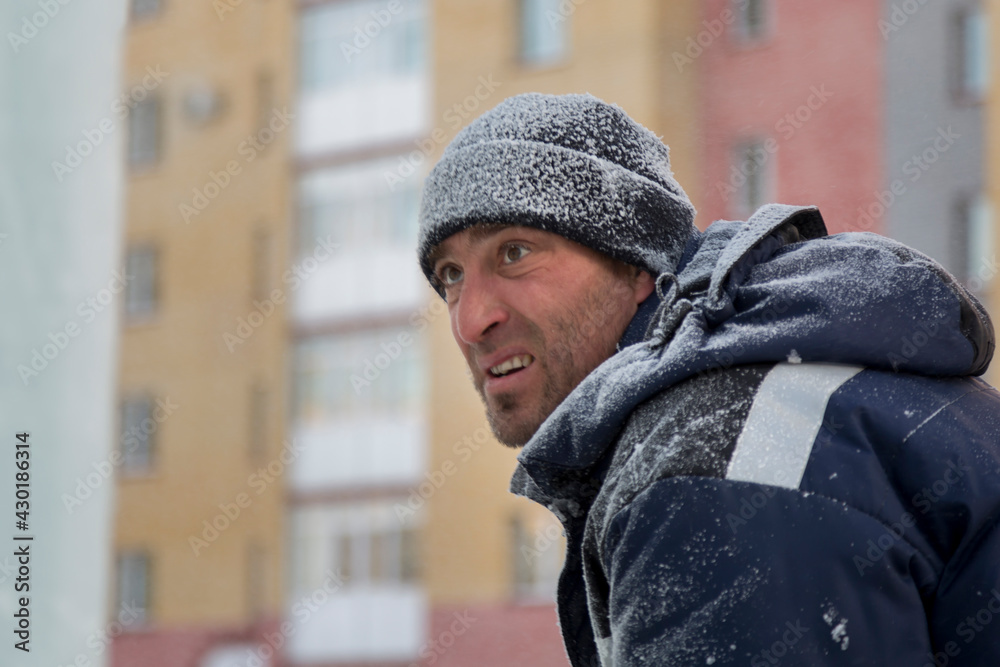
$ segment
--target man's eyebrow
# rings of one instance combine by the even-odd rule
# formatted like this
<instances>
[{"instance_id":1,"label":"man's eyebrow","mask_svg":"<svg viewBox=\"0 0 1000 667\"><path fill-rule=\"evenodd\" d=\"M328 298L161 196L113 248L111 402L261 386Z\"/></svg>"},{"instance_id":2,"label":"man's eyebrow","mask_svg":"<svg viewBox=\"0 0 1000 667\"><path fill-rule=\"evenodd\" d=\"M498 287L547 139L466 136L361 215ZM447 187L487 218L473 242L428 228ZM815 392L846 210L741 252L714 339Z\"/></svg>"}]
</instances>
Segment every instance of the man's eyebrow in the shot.
<instances>
[{"instance_id":1,"label":"man's eyebrow","mask_svg":"<svg viewBox=\"0 0 1000 667\"><path fill-rule=\"evenodd\" d=\"M498 234L512 226L503 224L478 224L468 228L468 234L465 240L465 245L472 245L486 240ZM433 270L438 262L445 256L442 242L435 246L428 254L428 264Z\"/></svg>"},{"instance_id":2,"label":"man's eyebrow","mask_svg":"<svg viewBox=\"0 0 1000 667\"><path fill-rule=\"evenodd\" d=\"M436 266L445 254L441 243L437 245L434 246L427 256L428 265L431 269L432 272L436 270Z\"/></svg>"}]
</instances>

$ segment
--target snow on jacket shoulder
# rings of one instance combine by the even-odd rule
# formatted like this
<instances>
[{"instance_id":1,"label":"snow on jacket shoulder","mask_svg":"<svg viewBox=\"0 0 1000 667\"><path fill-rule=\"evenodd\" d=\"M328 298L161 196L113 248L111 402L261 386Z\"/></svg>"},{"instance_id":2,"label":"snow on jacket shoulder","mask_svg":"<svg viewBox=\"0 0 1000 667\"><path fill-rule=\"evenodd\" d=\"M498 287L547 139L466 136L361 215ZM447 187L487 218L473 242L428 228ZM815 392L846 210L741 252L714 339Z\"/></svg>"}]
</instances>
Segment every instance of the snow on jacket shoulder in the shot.
<instances>
[{"instance_id":1,"label":"snow on jacket shoulder","mask_svg":"<svg viewBox=\"0 0 1000 667\"><path fill-rule=\"evenodd\" d=\"M980 305L933 261L893 241L865 233L827 237L816 209L768 206L747 223L717 223L695 243L684 271L660 282L670 285L645 342L626 347L593 372L558 408L524 449L511 489L543 503L561 518L567 530L567 556L556 599L566 648L574 667L642 665L1000 665L1000 394L973 375L984 372L994 349L991 325Z\"/></svg>"}]
</instances>

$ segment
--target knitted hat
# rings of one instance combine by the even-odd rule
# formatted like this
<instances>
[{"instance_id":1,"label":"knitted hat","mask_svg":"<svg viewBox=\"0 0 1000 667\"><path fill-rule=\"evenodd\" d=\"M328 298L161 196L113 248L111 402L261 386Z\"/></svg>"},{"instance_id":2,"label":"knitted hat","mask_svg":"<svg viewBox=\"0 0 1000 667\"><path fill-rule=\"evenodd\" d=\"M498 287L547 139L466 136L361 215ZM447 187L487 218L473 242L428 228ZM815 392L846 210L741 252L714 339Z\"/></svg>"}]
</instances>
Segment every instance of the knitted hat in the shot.
<instances>
[{"instance_id":1,"label":"knitted hat","mask_svg":"<svg viewBox=\"0 0 1000 667\"><path fill-rule=\"evenodd\" d=\"M693 227L694 207L671 173L667 148L656 135L627 116L621 108L589 95L547 95L532 93L511 97L481 116L456 135L425 182L419 218L418 255L423 273L431 280L433 268L428 261L430 250L450 236L476 224L524 225L552 232L629 264L650 271L653 276L674 271Z\"/></svg>"}]
</instances>

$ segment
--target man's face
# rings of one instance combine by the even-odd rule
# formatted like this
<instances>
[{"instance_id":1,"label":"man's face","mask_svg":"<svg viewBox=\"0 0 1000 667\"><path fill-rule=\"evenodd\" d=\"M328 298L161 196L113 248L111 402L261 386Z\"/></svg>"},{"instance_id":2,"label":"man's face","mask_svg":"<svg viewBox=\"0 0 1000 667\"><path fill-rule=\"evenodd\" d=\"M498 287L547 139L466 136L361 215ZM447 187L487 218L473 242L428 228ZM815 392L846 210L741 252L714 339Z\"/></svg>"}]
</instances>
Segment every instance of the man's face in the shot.
<instances>
[{"instance_id":1,"label":"man's face","mask_svg":"<svg viewBox=\"0 0 1000 667\"><path fill-rule=\"evenodd\" d=\"M524 446L545 419L590 372L615 352L617 343L640 304L652 291L655 283L648 273L614 262L599 253L555 234L526 227L471 227L448 238L434 250L434 276L446 292L452 332L472 372L474 383L484 402L491 426L499 442L512 447Z\"/></svg>"}]
</instances>

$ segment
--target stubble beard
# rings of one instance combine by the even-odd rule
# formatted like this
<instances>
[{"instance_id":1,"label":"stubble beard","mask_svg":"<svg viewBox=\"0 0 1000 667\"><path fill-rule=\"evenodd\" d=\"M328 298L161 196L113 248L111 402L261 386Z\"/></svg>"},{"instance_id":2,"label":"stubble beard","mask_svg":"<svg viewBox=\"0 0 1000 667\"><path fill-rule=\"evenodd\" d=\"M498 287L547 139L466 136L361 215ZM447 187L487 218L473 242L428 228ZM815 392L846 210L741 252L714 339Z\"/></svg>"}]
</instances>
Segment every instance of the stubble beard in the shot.
<instances>
[{"instance_id":1,"label":"stubble beard","mask_svg":"<svg viewBox=\"0 0 1000 667\"><path fill-rule=\"evenodd\" d=\"M553 321L553 344L549 345L539 327L531 323L531 338L539 352L531 366L538 365L544 379L539 397L533 406L525 406L527 399L514 392L497 393L488 398L485 394L482 377L475 381L476 388L485 407L488 421L496 439L503 445L512 448L520 448L526 444L549 416L590 372L615 352L618 339L625 329L596 346L596 359L580 359L574 356L573 349L591 337L583 323L589 318L590 329L605 336L616 327L606 327L613 300L622 298L615 290L622 287L618 284L601 284L576 310L584 314L583 318L573 316L572 311ZM523 416L517 416L523 410L527 410Z\"/></svg>"},{"instance_id":2,"label":"stubble beard","mask_svg":"<svg viewBox=\"0 0 1000 667\"><path fill-rule=\"evenodd\" d=\"M571 376L575 366L572 353L567 347L559 346L556 353L551 355L543 349L532 365L538 364L544 378L540 398L533 407L526 407L529 411L526 416L518 418L517 414L525 403L525 399L512 392L506 392L493 395L492 400L487 398L481 386L478 391L486 409L487 418L494 435L500 444L512 448L520 448L526 444L546 419L572 390L582 377L573 383ZM552 373L553 368L567 369L557 376ZM558 354L560 349L565 354Z\"/></svg>"}]
</instances>

